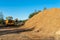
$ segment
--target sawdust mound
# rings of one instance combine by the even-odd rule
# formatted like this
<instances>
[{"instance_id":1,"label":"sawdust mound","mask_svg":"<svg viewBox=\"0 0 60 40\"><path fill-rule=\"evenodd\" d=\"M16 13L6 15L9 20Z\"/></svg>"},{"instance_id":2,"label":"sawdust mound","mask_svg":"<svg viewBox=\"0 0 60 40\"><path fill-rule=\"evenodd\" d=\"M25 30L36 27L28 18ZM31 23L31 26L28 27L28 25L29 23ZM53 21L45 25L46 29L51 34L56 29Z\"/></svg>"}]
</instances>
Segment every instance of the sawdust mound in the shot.
<instances>
[{"instance_id":1,"label":"sawdust mound","mask_svg":"<svg viewBox=\"0 0 60 40\"><path fill-rule=\"evenodd\" d=\"M60 40L60 9L56 8L51 8L53 9L48 9L41 12L34 16L26 22L24 26L23 25L22 29L28 29L35 28L31 31L28 31L28 32L26 31L27 32L23 32L18 34L13 34L9 35L11 34L0 36L1 40Z\"/></svg>"},{"instance_id":2,"label":"sawdust mound","mask_svg":"<svg viewBox=\"0 0 60 40\"><path fill-rule=\"evenodd\" d=\"M26 22L24 26L28 28L30 28L34 27L34 30L32 31L40 33L40 35L47 36L48 35L52 35L56 34L56 33L60 28L60 9L56 8L51 8L53 9L48 9L41 12L34 16Z\"/></svg>"}]
</instances>

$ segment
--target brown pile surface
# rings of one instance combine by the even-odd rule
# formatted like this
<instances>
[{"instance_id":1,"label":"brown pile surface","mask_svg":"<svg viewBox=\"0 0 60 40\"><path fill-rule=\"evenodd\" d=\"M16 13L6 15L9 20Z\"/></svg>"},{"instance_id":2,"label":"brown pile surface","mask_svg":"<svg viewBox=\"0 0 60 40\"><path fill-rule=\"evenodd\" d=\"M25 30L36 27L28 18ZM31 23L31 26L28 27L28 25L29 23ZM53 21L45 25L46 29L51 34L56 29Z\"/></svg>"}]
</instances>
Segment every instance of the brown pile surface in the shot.
<instances>
[{"instance_id":1,"label":"brown pile surface","mask_svg":"<svg viewBox=\"0 0 60 40\"><path fill-rule=\"evenodd\" d=\"M28 28L30 28L34 27L34 30L32 31L39 32L41 36L43 35L44 36L49 35L53 35L57 32L56 31L60 29L60 9L56 8L52 8L52 9L45 10L41 12L34 16L26 22L24 26Z\"/></svg>"}]
</instances>

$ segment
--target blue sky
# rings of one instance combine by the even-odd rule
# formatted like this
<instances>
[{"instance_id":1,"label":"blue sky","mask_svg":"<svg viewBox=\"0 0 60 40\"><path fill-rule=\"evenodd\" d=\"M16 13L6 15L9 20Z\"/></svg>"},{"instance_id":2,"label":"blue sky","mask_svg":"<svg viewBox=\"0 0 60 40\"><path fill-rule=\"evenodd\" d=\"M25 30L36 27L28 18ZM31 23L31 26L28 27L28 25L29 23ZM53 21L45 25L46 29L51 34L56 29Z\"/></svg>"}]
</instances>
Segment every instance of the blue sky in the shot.
<instances>
[{"instance_id":1,"label":"blue sky","mask_svg":"<svg viewBox=\"0 0 60 40\"><path fill-rule=\"evenodd\" d=\"M29 15L30 14L36 10L43 10L44 7L51 8L60 8L60 0L0 0L0 12L1 10L4 15L4 17L8 16L12 16L14 19L17 18L21 20L27 19Z\"/></svg>"}]
</instances>

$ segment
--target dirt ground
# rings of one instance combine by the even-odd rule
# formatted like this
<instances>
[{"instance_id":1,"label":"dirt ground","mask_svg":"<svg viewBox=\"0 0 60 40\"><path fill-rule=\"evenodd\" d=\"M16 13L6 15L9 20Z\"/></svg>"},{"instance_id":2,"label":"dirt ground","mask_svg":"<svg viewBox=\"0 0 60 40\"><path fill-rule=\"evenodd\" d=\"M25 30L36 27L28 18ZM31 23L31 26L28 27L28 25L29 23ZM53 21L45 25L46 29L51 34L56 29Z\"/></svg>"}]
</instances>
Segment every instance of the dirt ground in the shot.
<instances>
[{"instance_id":1,"label":"dirt ground","mask_svg":"<svg viewBox=\"0 0 60 40\"><path fill-rule=\"evenodd\" d=\"M0 36L0 40L54 40L54 37L46 37L42 38L42 37L37 34L39 33L29 32L23 32L21 33L16 33L3 35Z\"/></svg>"}]
</instances>

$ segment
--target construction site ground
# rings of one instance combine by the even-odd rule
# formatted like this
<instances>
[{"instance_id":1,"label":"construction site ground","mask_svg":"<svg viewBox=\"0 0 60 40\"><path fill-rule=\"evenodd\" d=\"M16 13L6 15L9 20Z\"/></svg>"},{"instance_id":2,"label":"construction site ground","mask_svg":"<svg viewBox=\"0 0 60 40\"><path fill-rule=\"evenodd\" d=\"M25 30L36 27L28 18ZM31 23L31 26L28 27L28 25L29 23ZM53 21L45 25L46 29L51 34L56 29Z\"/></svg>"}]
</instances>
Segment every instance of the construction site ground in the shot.
<instances>
[{"instance_id":1,"label":"construction site ground","mask_svg":"<svg viewBox=\"0 0 60 40\"><path fill-rule=\"evenodd\" d=\"M22 29L19 27L14 27L11 26L7 27L0 27L0 35L8 34L13 33L17 33L21 31Z\"/></svg>"}]
</instances>

